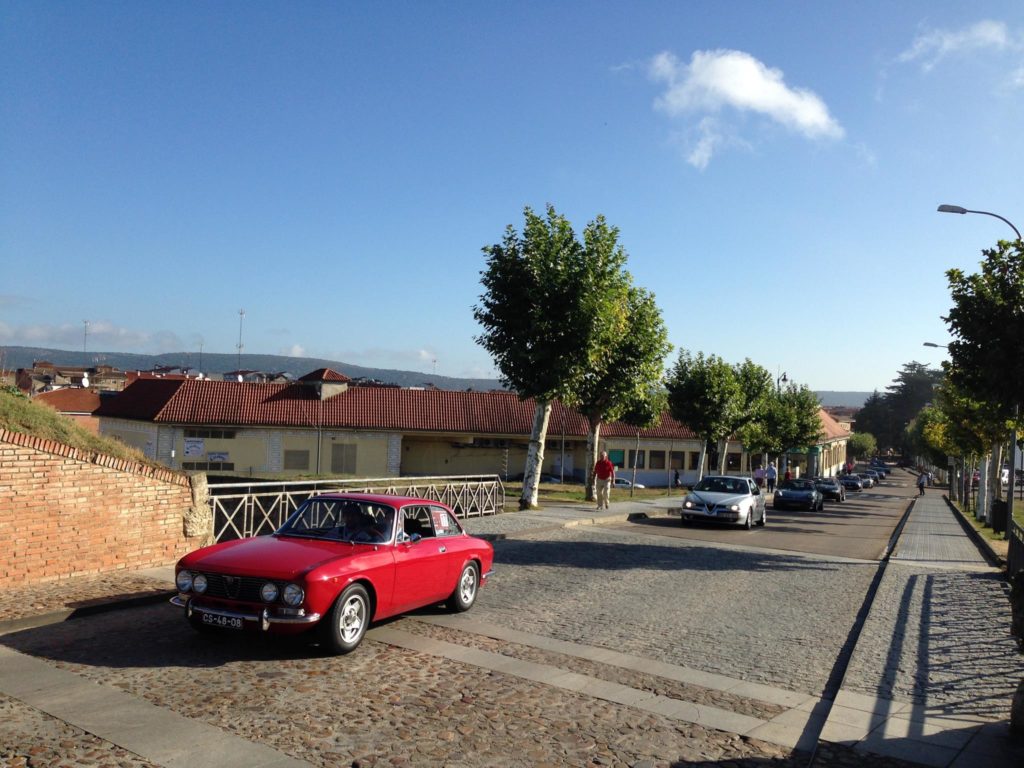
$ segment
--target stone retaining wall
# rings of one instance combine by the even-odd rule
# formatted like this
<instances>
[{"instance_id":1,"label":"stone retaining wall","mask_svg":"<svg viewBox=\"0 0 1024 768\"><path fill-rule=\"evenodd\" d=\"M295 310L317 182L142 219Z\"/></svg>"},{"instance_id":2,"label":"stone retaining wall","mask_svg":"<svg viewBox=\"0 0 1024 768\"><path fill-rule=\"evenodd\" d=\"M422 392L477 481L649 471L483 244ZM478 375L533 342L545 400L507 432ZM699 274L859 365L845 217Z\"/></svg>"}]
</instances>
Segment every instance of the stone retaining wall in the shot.
<instances>
[{"instance_id":1,"label":"stone retaining wall","mask_svg":"<svg viewBox=\"0 0 1024 768\"><path fill-rule=\"evenodd\" d=\"M206 543L210 529L204 475L195 484L187 475L105 455L79 450L61 443L0 429L0 585L36 583L83 575L169 564L191 549Z\"/></svg>"}]
</instances>

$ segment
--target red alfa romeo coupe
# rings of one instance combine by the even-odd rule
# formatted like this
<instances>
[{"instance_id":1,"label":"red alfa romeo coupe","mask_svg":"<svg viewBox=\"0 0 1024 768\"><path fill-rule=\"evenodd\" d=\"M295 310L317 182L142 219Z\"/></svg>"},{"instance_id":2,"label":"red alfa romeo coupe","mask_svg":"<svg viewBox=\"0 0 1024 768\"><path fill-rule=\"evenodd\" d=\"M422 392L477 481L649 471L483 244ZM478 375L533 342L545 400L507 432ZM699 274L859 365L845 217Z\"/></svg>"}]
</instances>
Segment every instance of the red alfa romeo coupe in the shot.
<instances>
[{"instance_id":1,"label":"red alfa romeo coupe","mask_svg":"<svg viewBox=\"0 0 1024 768\"><path fill-rule=\"evenodd\" d=\"M451 508L433 501L384 495L346 493L317 496L305 501L275 533L201 548L183 557L176 565L177 594L170 602L184 609L188 621L196 628L293 634L317 630L323 644L339 654L356 649L371 622L444 601L452 611L468 611L492 570L493 548L489 542L465 534Z\"/></svg>"}]
</instances>

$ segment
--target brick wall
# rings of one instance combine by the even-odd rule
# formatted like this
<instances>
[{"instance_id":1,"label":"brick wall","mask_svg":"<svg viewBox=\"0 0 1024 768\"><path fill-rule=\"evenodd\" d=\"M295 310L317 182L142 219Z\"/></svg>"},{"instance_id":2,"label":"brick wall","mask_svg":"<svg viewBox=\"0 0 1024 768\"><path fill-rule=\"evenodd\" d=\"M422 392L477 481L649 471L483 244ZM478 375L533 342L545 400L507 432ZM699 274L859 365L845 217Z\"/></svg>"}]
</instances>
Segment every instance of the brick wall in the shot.
<instances>
[{"instance_id":1,"label":"brick wall","mask_svg":"<svg viewBox=\"0 0 1024 768\"><path fill-rule=\"evenodd\" d=\"M0 585L35 583L82 575L168 564L205 542L184 536L184 521L194 503L189 477L176 472L80 450L55 442L0 429Z\"/></svg>"}]
</instances>

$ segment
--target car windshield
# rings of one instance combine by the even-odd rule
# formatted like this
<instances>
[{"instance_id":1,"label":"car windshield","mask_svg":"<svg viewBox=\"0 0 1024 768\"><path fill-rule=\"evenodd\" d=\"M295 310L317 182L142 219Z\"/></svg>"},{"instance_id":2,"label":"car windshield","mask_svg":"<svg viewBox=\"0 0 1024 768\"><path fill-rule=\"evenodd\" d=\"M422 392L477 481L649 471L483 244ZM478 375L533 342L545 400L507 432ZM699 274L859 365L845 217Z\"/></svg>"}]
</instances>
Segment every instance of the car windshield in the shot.
<instances>
[{"instance_id":1,"label":"car windshield","mask_svg":"<svg viewBox=\"0 0 1024 768\"><path fill-rule=\"evenodd\" d=\"M737 478L721 477L705 477L694 488L695 491L700 491L722 493L733 493L738 494L748 492L748 487L746 481Z\"/></svg>"},{"instance_id":2,"label":"car windshield","mask_svg":"<svg viewBox=\"0 0 1024 768\"><path fill-rule=\"evenodd\" d=\"M814 490L814 484L812 481L803 479L790 479L792 480L785 481L781 484L780 489L789 490Z\"/></svg>"},{"instance_id":3,"label":"car windshield","mask_svg":"<svg viewBox=\"0 0 1024 768\"><path fill-rule=\"evenodd\" d=\"M395 510L389 506L363 500L329 497L317 497L305 501L276 532L277 535L325 539L358 543L388 543L391 539L394 528Z\"/></svg>"},{"instance_id":4,"label":"car windshield","mask_svg":"<svg viewBox=\"0 0 1024 768\"><path fill-rule=\"evenodd\" d=\"M836 485L836 480L829 478L823 478L814 481L816 485L827 486L832 486Z\"/></svg>"}]
</instances>

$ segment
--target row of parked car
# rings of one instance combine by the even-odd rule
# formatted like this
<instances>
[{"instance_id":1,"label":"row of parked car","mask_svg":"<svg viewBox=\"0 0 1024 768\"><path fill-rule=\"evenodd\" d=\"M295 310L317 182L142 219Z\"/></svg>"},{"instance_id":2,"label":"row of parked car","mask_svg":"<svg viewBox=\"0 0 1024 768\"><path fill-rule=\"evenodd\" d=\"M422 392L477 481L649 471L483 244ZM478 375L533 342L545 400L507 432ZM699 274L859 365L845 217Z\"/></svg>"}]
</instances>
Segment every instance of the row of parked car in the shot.
<instances>
[{"instance_id":1,"label":"row of parked car","mask_svg":"<svg viewBox=\"0 0 1024 768\"><path fill-rule=\"evenodd\" d=\"M678 513L683 526L692 521L706 521L738 524L749 529L755 525L762 526L767 524L766 496L751 478L735 476L706 476L684 498ZM841 502L845 500L847 491L859 491L877 484L892 470L880 461L865 469L846 473L837 477L803 478L784 480L774 491L772 506L774 510L789 509L822 510L826 499Z\"/></svg>"}]
</instances>

